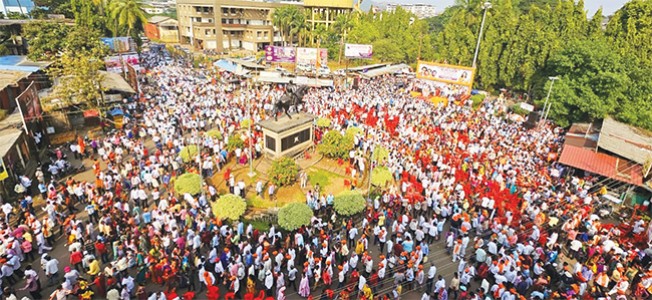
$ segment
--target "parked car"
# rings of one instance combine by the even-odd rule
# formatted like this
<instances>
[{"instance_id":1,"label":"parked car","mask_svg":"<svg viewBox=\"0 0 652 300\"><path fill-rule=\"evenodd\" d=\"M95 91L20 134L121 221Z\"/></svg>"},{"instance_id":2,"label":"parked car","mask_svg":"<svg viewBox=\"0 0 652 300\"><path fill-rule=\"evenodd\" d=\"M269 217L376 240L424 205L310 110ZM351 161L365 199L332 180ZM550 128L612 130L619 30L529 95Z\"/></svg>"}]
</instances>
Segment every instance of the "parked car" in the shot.
<instances>
[{"instance_id":1,"label":"parked car","mask_svg":"<svg viewBox=\"0 0 652 300\"><path fill-rule=\"evenodd\" d=\"M283 76L290 76L293 74L286 69L281 67L276 67L274 70L274 71L279 73Z\"/></svg>"},{"instance_id":2,"label":"parked car","mask_svg":"<svg viewBox=\"0 0 652 300\"><path fill-rule=\"evenodd\" d=\"M320 67L317 72L318 76L323 77L327 77L331 75L331 72L329 68L327 67Z\"/></svg>"},{"instance_id":3,"label":"parked car","mask_svg":"<svg viewBox=\"0 0 652 300\"><path fill-rule=\"evenodd\" d=\"M313 69L311 65L307 64L298 64L296 67L297 70L304 72L309 72L313 71Z\"/></svg>"},{"instance_id":4,"label":"parked car","mask_svg":"<svg viewBox=\"0 0 652 300\"><path fill-rule=\"evenodd\" d=\"M346 70L344 69L338 69L333 72L333 75L338 76L345 76L346 74Z\"/></svg>"}]
</instances>

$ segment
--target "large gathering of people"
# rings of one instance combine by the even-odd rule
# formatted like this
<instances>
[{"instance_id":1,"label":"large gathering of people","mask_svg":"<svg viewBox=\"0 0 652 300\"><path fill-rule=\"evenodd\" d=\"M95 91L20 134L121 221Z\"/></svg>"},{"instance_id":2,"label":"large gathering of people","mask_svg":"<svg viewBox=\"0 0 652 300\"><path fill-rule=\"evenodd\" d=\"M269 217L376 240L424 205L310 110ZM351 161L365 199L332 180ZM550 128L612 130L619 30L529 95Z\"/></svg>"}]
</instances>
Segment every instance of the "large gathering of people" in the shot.
<instances>
[{"instance_id":1,"label":"large gathering of people","mask_svg":"<svg viewBox=\"0 0 652 300\"><path fill-rule=\"evenodd\" d=\"M241 195L274 195L275 186L262 180L248 187L230 171L260 157L264 142L260 131L240 130L242 120L251 119L256 122L272 117L273 102L285 93L285 85L257 83L208 67L192 68L187 60L166 61L159 52L142 53L144 72L139 76L140 94L121 103L125 112L124 127L89 139L79 138L70 144L74 156L93 163L90 180L71 174L61 175L65 168L60 151L52 159L52 167L25 178L16 207L4 202L0 239L0 269L4 299L134 299L163 300L186 299L451 299L650 299L652 290L652 250L648 241L648 223L639 218L624 223L602 220L594 210L608 186L603 179L593 176L574 176L555 160L563 142L564 131L548 122L529 130L512 121L503 99L488 99L476 109L467 101L457 101L457 89L439 89L417 79L387 75L371 80L362 80L357 87L340 86L309 89L298 109L333 121L324 131L359 127L351 152L341 163L351 181L361 181L372 167L384 166L393 173L394 182L369 195L365 212L351 218L336 215L332 195L300 178L307 202L314 211L313 222L291 233L273 225L269 230L260 230L245 221L227 222L212 215L210 204L225 190L210 180L199 195L175 195L173 186L176 176L189 172L221 177L229 192ZM411 92L428 86L431 93L450 98L447 105L415 97ZM189 145L199 145L199 155L183 161L180 150ZM378 146L387 150L388 156L379 161L369 161ZM229 152L227 143L237 135L245 145ZM31 205L36 196L44 198L42 208ZM436 254L447 256L446 265L438 265ZM54 256L53 252L64 247L66 255Z\"/></svg>"}]
</instances>

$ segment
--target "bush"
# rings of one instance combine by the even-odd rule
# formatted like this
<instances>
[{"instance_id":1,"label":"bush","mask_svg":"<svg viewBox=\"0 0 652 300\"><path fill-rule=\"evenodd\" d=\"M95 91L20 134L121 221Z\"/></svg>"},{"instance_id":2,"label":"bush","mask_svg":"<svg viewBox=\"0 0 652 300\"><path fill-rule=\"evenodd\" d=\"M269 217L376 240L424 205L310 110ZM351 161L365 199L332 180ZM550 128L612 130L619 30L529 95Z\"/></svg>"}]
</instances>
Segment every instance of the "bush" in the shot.
<instances>
[{"instance_id":1,"label":"bush","mask_svg":"<svg viewBox=\"0 0 652 300\"><path fill-rule=\"evenodd\" d=\"M226 147L228 151L233 151L238 148L242 148L244 146L244 142L241 138L240 135L235 135L235 134L231 136L230 136L227 144Z\"/></svg>"},{"instance_id":2,"label":"bush","mask_svg":"<svg viewBox=\"0 0 652 300\"><path fill-rule=\"evenodd\" d=\"M523 116L527 116L529 113L530 112L524 109L520 106L520 103L519 103L511 106L510 109L513 113Z\"/></svg>"},{"instance_id":3,"label":"bush","mask_svg":"<svg viewBox=\"0 0 652 300\"><path fill-rule=\"evenodd\" d=\"M373 169L372 174L371 181L372 185L379 187L384 187L389 182L393 180L393 176L391 172L389 171L387 167L381 166L380 166Z\"/></svg>"},{"instance_id":4,"label":"bush","mask_svg":"<svg viewBox=\"0 0 652 300\"><path fill-rule=\"evenodd\" d=\"M240 128L243 129L248 129L251 124L251 119L247 118L243 119L240 123Z\"/></svg>"},{"instance_id":5,"label":"bush","mask_svg":"<svg viewBox=\"0 0 652 300\"><path fill-rule=\"evenodd\" d=\"M485 99L485 95L481 94L478 94L471 96L472 106L473 108L477 108L480 107L480 106Z\"/></svg>"},{"instance_id":6,"label":"bush","mask_svg":"<svg viewBox=\"0 0 652 300\"><path fill-rule=\"evenodd\" d=\"M275 185L279 186L285 186L293 184L295 181L299 171L299 167L298 166L293 159L287 157L283 157L273 162L272 167L269 174L270 179Z\"/></svg>"},{"instance_id":7,"label":"bush","mask_svg":"<svg viewBox=\"0 0 652 300\"><path fill-rule=\"evenodd\" d=\"M323 137L321 143L318 147L319 153L331 158L338 158L343 157L344 152L345 153L341 147L341 142L342 144L343 137L339 131L333 130L329 130Z\"/></svg>"},{"instance_id":8,"label":"bush","mask_svg":"<svg viewBox=\"0 0 652 300\"><path fill-rule=\"evenodd\" d=\"M199 174L191 173L186 173L177 177L174 183L174 188L175 192L179 195L183 195L187 193L191 195L198 195L201 191L201 177Z\"/></svg>"},{"instance_id":9,"label":"bush","mask_svg":"<svg viewBox=\"0 0 652 300\"><path fill-rule=\"evenodd\" d=\"M349 127L346 131L344 136L340 147L343 149L344 153L341 157L348 157L348 152L352 149L354 148L354 139L356 135L362 133L362 130L358 127Z\"/></svg>"},{"instance_id":10,"label":"bush","mask_svg":"<svg viewBox=\"0 0 652 300\"><path fill-rule=\"evenodd\" d=\"M187 163L195 159L198 153L198 149L196 145L190 145L180 149L179 155L184 163Z\"/></svg>"},{"instance_id":11,"label":"bush","mask_svg":"<svg viewBox=\"0 0 652 300\"><path fill-rule=\"evenodd\" d=\"M238 196L233 194L226 194L221 196L218 200L211 204L212 211L215 216L221 219L228 219L232 221L238 220L244 213L246 209L246 204L245 200Z\"/></svg>"},{"instance_id":12,"label":"bush","mask_svg":"<svg viewBox=\"0 0 652 300\"><path fill-rule=\"evenodd\" d=\"M208 131L207 130L206 135L210 137L214 140L220 140L222 139L222 135L220 131L217 129L212 129Z\"/></svg>"},{"instance_id":13,"label":"bush","mask_svg":"<svg viewBox=\"0 0 652 300\"><path fill-rule=\"evenodd\" d=\"M337 195L334 199L334 208L337 213L344 216L351 216L361 212L366 208L366 202L363 196L359 193L355 191L346 191Z\"/></svg>"},{"instance_id":14,"label":"bush","mask_svg":"<svg viewBox=\"0 0 652 300\"><path fill-rule=\"evenodd\" d=\"M301 226L310 224L311 219L313 215L313 211L304 203L289 203L280 209L278 213L278 223L280 227L286 230L291 231L295 230L301 227Z\"/></svg>"},{"instance_id":15,"label":"bush","mask_svg":"<svg viewBox=\"0 0 652 300\"><path fill-rule=\"evenodd\" d=\"M372 159L373 161L382 162L388 159L389 153L388 149L382 146L376 146L373 152Z\"/></svg>"},{"instance_id":16,"label":"bush","mask_svg":"<svg viewBox=\"0 0 652 300\"><path fill-rule=\"evenodd\" d=\"M318 119L316 123L317 127L323 128L327 128L331 126L331 119L322 117Z\"/></svg>"}]
</instances>

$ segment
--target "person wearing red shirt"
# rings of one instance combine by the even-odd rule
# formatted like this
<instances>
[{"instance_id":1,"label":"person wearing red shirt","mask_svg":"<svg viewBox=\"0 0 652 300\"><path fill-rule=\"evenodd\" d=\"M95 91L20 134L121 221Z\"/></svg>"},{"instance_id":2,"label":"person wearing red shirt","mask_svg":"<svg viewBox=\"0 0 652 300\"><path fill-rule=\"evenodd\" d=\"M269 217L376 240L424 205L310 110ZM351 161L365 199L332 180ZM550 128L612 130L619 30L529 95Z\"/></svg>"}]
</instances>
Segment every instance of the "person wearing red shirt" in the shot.
<instances>
[{"instance_id":1,"label":"person wearing red shirt","mask_svg":"<svg viewBox=\"0 0 652 300\"><path fill-rule=\"evenodd\" d=\"M76 270L80 272L84 272L83 266L82 263L83 256L80 250L78 248L77 250L71 253L70 256L70 263Z\"/></svg>"}]
</instances>

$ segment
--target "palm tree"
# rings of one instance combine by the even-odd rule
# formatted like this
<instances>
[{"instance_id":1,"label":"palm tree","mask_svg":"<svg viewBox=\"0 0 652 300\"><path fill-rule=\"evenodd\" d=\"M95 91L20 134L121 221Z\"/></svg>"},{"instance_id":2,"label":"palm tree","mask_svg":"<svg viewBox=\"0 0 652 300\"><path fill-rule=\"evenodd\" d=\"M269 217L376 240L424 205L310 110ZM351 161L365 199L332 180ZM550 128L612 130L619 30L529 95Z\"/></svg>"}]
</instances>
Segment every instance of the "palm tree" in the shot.
<instances>
[{"instance_id":1,"label":"palm tree","mask_svg":"<svg viewBox=\"0 0 652 300\"><path fill-rule=\"evenodd\" d=\"M283 6L274 10L273 14L272 15L272 23L274 27L278 28L279 31L281 35L281 37L283 41L283 45L285 45L285 35L284 35L287 22L288 18L288 15L287 6Z\"/></svg>"},{"instance_id":2,"label":"palm tree","mask_svg":"<svg viewBox=\"0 0 652 300\"><path fill-rule=\"evenodd\" d=\"M110 12L110 17L116 21L119 26L127 26L127 36L130 36L131 29L132 31L139 20L144 25L147 21L147 15L143 8L146 4L145 4L140 0L118 0L111 3Z\"/></svg>"},{"instance_id":3,"label":"palm tree","mask_svg":"<svg viewBox=\"0 0 652 300\"><path fill-rule=\"evenodd\" d=\"M341 63L341 58L346 36L348 32L352 29L354 25L354 21L351 14L342 14L338 15L332 27L333 32L340 35L340 47L339 52L338 63Z\"/></svg>"}]
</instances>

